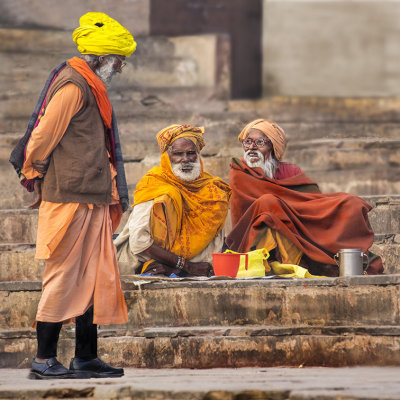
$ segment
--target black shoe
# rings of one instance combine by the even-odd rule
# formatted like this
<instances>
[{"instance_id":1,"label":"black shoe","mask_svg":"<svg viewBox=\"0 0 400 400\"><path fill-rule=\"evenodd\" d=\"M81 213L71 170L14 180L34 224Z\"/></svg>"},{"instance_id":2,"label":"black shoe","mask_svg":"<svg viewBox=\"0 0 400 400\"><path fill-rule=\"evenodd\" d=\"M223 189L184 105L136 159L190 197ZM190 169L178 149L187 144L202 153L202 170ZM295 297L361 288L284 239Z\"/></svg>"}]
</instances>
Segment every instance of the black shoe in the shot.
<instances>
[{"instance_id":1,"label":"black shoe","mask_svg":"<svg viewBox=\"0 0 400 400\"><path fill-rule=\"evenodd\" d=\"M75 377L73 373L67 369L54 357L42 363L34 361L32 363L32 368L28 376L29 379L71 379Z\"/></svg>"},{"instance_id":2,"label":"black shoe","mask_svg":"<svg viewBox=\"0 0 400 400\"><path fill-rule=\"evenodd\" d=\"M78 379L83 378L99 378L116 377L120 377L124 375L124 370L121 368L115 368L102 361L98 358L86 361L75 357L71 359L70 366L70 370Z\"/></svg>"}]
</instances>

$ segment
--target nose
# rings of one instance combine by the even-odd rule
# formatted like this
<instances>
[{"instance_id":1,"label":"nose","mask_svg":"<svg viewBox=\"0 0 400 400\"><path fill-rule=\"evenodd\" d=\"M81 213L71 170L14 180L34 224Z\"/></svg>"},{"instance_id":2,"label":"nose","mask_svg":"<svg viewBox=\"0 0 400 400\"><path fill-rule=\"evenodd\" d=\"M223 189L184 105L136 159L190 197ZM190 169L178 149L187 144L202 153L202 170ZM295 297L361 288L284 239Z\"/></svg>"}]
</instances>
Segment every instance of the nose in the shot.
<instances>
[{"instance_id":1,"label":"nose","mask_svg":"<svg viewBox=\"0 0 400 400\"><path fill-rule=\"evenodd\" d=\"M257 149L258 148L255 142L256 141L252 141L249 147L251 149Z\"/></svg>"},{"instance_id":2,"label":"nose","mask_svg":"<svg viewBox=\"0 0 400 400\"><path fill-rule=\"evenodd\" d=\"M186 163L190 162L190 158L189 154L185 153L184 153L182 157L182 162Z\"/></svg>"}]
</instances>

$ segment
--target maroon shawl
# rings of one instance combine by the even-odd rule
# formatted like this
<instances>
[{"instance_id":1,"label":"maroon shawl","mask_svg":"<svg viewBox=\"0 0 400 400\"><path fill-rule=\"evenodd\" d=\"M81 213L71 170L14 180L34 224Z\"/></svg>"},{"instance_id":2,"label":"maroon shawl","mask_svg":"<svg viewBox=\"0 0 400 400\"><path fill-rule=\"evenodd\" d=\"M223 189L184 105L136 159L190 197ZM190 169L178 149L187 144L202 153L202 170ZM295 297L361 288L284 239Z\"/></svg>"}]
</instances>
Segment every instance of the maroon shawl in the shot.
<instances>
[{"instance_id":1,"label":"maroon shawl","mask_svg":"<svg viewBox=\"0 0 400 400\"><path fill-rule=\"evenodd\" d=\"M276 180L266 178L259 168L250 168L243 162L231 163L230 184L233 190L231 202L232 231L227 238L226 243L233 250L241 252L249 251L258 233L267 226L280 232L290 240L312 260L326 264L335 264L333 257L339 249L348 248L360 248L366 253L374 240L374 234L370 226L367 215L372 208L367 202L356 196L344 193L331 193L327 194L315 193L316 183L303 173L288 178ZM314 187L314 193L302 191Z\"/></svg>"}]
</instances>

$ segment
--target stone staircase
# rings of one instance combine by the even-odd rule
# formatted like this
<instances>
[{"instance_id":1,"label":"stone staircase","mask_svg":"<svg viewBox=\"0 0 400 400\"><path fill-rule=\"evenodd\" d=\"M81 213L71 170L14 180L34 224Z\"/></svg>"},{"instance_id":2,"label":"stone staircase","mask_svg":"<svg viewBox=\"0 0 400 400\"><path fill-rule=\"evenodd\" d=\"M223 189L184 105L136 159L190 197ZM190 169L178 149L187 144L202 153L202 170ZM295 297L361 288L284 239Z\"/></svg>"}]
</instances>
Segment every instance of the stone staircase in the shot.
<instances>
[{"instance_id":1,"label":"stone staircase","mask_svg":"<svg viewBox=\"0 0 400 400\"><path fill-rule=\"evenodd\" d=\"M342 366L365 365L399 365L400 340L399 331L400 313L398 301L400 282L399 275L304 280L276 280L230 281L222 280L138 283L126 275L122 280L129 311L129 324L100 329L99 348L104 359L128 367L164 368L225 368L275 366ZM0 367L28 367L36 350L35 331L29 328L34 317L40 293L40 282L2 282L0 286L1 305L0 310ZM65 362L73 355L74 341L72 327L64 327L60 340L59 359Z\"/></svg>"},{"instance_id":2,"label":"stone staircase","mask_svg":"<svg viewBox=\"0 0 400 400\"><path fill-rule=\"evenodd\" d=\"M129 309L129 323L123 326L101 327L99 345L103 360L130 367L169 368L249 367L282 365L301 366L399 365L399 337L400 243L400 137L397 130L400 119L400 99L269 98L256 101L229 101L229 44L226 37L217 34L171 38L146 36L137 39L142 43L122 74L115 79L110 94L118 119L130 193L141 176L160 161L154 134L171 123L189 123L206 126L206 144L203 154L205 169L228 180L230 158L242 155L236 137L246 122L259 117L273 119L287 131L289 143L286 159L300 165L304 171L319 182L322 191L347 191L364 197L374 207L369 217L377 237L372 250L383 257L387 275L375 277L336 278L309 280L242 280L136 281L128 267L121 266L122 283ZM0 222L0 367L19 368L28 367L36 350L35 331L31 328L40 294L43 262L34 259L37 212L24 208L33 197L22 189L8 160L10 151L24 131L38 94L51 67L76 54L67 31L53 31L50 40L37 30L0 29L0 53L8 55L0 66L0 83L3 90L0 99ZM65 326L60 342L59 359L65 362L72 356L74 327Z\"/></svg>"}]
</instances>

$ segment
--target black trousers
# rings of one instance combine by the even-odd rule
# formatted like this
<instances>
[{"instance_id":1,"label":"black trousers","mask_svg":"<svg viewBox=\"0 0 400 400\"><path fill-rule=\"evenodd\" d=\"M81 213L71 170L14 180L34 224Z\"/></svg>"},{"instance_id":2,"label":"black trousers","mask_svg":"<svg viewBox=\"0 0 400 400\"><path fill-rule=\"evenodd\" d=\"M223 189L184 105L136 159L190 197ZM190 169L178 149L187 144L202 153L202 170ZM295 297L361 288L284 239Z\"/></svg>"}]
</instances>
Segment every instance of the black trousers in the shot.
<instances>
[{"instance_id":1,"label":"black trousers","mask_svg":"<svg viewBox=\"0 0 400 400\"><path fill-rule=\"evenodd\" d=\"M97 325L93 323L93 305L82 315L76 318L75 354L75 357L85 360L89 360L97 358ZM38 321L36 326L38 345L37 358L41 358L45 359L55 357L57 356L57 347L60 331L62 327L62 322L55 323Z\"/></svg>"}]
</instances>

